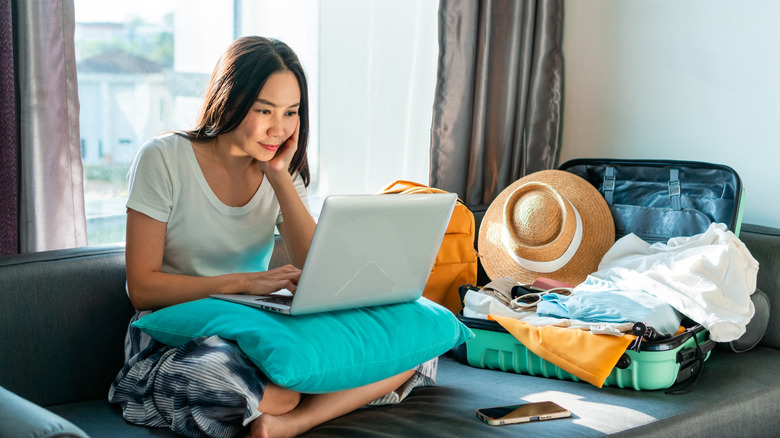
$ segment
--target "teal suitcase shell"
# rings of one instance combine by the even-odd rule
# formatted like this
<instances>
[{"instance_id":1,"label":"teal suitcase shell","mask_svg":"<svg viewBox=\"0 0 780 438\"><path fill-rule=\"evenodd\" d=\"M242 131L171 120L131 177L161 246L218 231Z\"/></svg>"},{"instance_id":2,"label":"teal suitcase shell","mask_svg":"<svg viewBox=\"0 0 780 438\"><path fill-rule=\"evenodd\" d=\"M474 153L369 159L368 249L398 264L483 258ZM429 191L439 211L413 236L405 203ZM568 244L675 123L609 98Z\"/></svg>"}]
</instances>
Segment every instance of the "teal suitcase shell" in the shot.
<instances>
[{"instance_id":1,"label":"teal suitcase shell","mask_svg":"<svg viewBox=\"0 0 780 438\"><path fill-rule=\"evenodd\" d=\"M699 372L716 343L708 338L708 332L700 325L694 325L677 336L655 343L644 340L639 351L627 349L606 380L604 385L639 390L650 390L667 389L675 386L686 387ZM475 337L455 349L455 356L458 361L476 367L566 380L581 381L577 377L538 356L529 350L495 321L464 317L460 312L457 318L474 332Z\"/></svg>"}]
</instances>

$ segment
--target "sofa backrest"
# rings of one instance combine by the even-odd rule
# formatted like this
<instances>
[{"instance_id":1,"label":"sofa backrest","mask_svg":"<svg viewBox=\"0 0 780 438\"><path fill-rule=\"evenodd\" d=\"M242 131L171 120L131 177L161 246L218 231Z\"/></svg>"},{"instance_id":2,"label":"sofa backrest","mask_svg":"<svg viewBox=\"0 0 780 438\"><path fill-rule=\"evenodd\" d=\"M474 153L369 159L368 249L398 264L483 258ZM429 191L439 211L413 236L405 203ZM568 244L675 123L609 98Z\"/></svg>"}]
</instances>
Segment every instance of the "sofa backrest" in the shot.
<instances>
[{"instance_id":1,"label":"sofa backrest","mask_svg":"<svg viewBox=\"0 0 780 438\"><path fill-rule=\"evenodd\" d=\"M123 363L123 342L128 322L134 311L125 292L124 248L118 244L0 257L0 385L29 400L44 406L106 397L109 385ZM771 315L767 332L762 342L766 346L780 349L780 229L744 225L740 237L760 264L758 285L771 299ZM270 265L274 268L290 262L278 237Z\"/></svg>"},{"instance_id":2,"label":"sofa backrest","mask_svg":"<svg viewBox=\"0 0 780 438\"><path fill-rule=\"evenodd\" d=\"M105 245L0 257L0 386L42 406L106 398L110 384L124 362L123 343L128 323L134 311L126 292L125 255L123 245ZM278 236L270 264L273 268L289 263L282 241Z\"/></svg>"}]
</instances>

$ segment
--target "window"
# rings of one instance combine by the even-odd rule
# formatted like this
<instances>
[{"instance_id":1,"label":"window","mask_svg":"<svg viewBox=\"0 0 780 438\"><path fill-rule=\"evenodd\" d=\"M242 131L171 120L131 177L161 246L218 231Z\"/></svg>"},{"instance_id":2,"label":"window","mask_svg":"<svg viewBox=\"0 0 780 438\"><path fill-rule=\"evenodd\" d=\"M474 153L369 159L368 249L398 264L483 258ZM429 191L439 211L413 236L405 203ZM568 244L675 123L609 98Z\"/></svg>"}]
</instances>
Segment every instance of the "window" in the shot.
<instances>
[{"instance_id":1,"label":"window","mask_svg":"<svg viewBox=\"0 0 780 438\"><path fill-rule=\"evenodd\" d=\"M311 129L309 151L312 182L309 188L310 206L316 217L326 195L376 192L397 178L428 182L431 115L438 49L437 44L437 0L219 0L138 0L130 3L95 0L75 0L77 63L81 112L80 121L89 245L124 241L125 204L127 193L125 177L138 146L147 139L164 132L193 126L202 94L215 63L228 44L238 36L254 34L282 39L296 51L307 73L311 103Z\"/></svg>"}]
</instances>

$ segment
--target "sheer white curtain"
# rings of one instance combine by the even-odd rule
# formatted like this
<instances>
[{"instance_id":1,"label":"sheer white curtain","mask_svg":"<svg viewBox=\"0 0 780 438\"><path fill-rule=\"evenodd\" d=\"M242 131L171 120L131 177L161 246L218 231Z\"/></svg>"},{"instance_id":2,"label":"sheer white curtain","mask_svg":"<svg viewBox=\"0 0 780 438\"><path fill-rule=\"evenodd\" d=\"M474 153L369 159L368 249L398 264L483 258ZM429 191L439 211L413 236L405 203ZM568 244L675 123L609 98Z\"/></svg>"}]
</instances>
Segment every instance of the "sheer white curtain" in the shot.
<instances>
[{"instance_id":1,"label":"sheer white curtain","mask_svg":"<svg viewBox=\"0 0 780 438\"><path fill-rule=\"evenodd\" d=\"M79 110L74 42L75 21L73 0L32 0L17 1L18 75L20 94L21 190L20 203L20 249L22 253L87 245L83 182L83 171L80 152Z\"/></svg>"},{"instance_id":2,"label":"sheer white curtain","mask_svg":"<svg viewBox=\"0 0 780 438\"><path fill-rule=\"evenodd\" d=\"M347 0L321 0L319 82L319 169L318 191L320 195L351 193L371 193L382 189L396 179L408 179L428 184L431 122L438 56L437 27L438 0L405 0L383 1Z\"/></svg>"}]
</instances>

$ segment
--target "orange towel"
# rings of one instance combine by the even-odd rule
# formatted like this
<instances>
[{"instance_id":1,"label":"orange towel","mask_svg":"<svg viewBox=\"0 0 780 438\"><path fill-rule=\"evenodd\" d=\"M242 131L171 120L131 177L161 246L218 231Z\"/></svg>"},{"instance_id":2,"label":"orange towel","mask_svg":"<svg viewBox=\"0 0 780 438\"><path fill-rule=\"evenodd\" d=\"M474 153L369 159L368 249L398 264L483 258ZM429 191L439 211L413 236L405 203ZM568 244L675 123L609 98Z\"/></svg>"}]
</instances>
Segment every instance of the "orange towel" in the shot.
<instances>
[{"instance_id":1,"label":"orange towel","mask_svg":"<svg viewBox=\"0 0 780 438\"><path fill-rule=\"evenodd\" d=\"M632 335L617 336L607 335L597 335L587 331L551 326L536 327L524 322L511 318L492 315L488 315L488 319L495 320L505 329L519 340L525 347L538 356L579 378L600 388L623 353L636 336Z\"/></svg>"}]
</instances>

